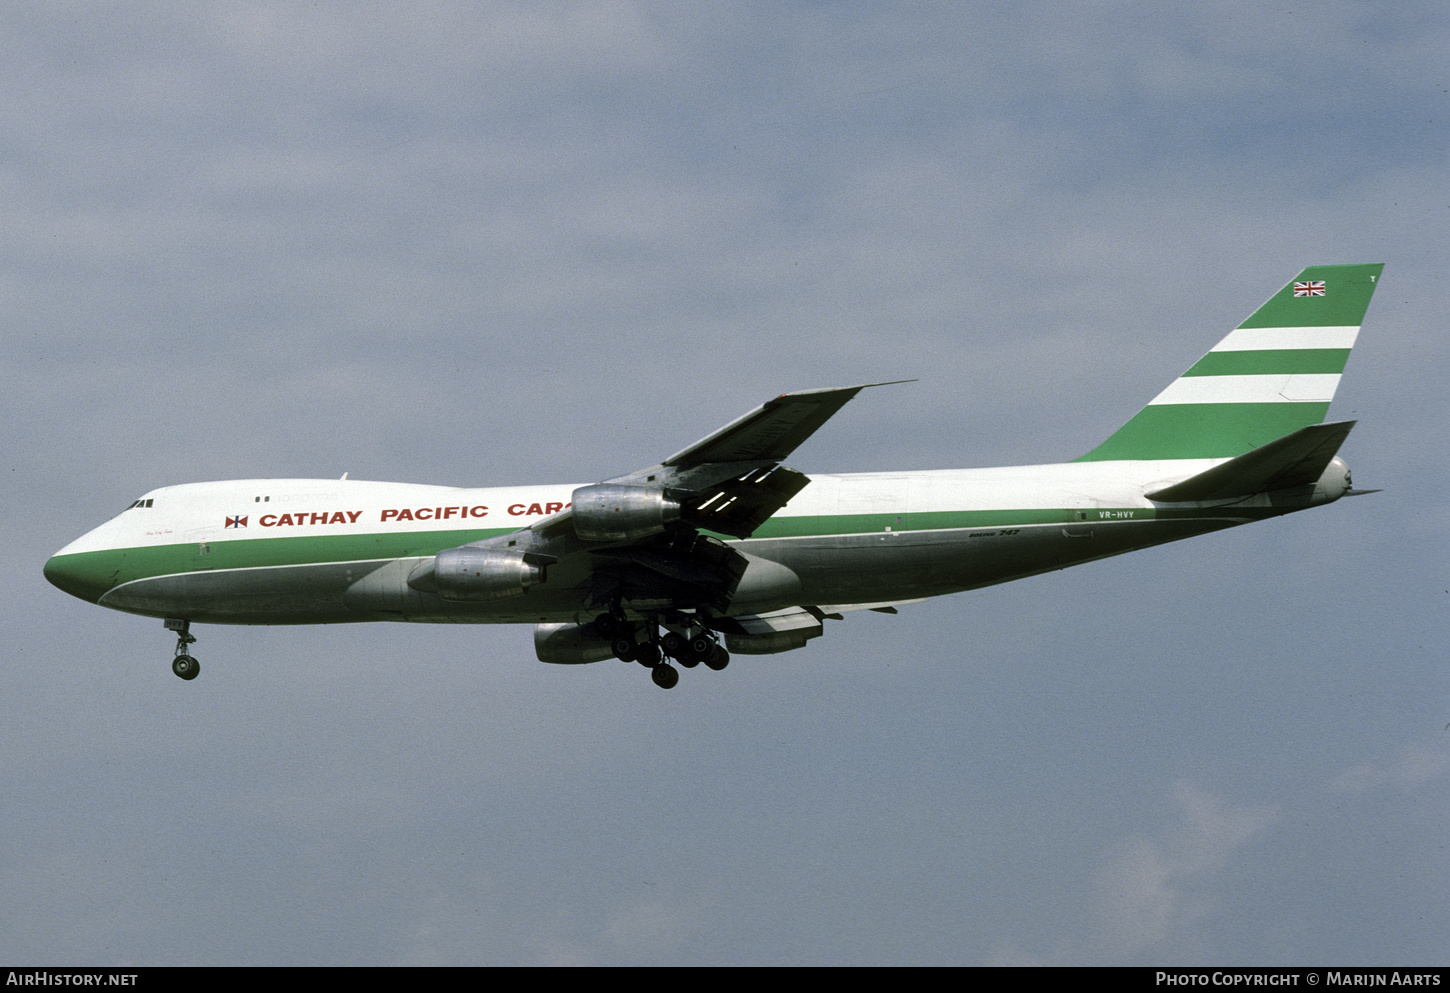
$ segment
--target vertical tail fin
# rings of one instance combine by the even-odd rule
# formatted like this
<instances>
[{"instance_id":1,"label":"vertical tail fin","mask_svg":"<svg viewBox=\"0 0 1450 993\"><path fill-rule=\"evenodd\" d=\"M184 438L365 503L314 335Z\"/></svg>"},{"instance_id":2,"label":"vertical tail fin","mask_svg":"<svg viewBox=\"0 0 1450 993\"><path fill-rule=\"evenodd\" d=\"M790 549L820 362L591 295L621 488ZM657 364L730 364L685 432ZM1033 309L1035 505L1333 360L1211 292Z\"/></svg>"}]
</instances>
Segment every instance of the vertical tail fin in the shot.
<instances>
[{"instance_id":1,"label":"vertical tail fin","mask_svg":"<svg viewBox=\"0 0 1450 993\"><path fill-rule=\"evenodd\" d=\"M1233 458L1324 419L1383 267L1379 264L1313 266L1305 269L1107 440L1077 461Z\"/></svg>"}]
</instances>

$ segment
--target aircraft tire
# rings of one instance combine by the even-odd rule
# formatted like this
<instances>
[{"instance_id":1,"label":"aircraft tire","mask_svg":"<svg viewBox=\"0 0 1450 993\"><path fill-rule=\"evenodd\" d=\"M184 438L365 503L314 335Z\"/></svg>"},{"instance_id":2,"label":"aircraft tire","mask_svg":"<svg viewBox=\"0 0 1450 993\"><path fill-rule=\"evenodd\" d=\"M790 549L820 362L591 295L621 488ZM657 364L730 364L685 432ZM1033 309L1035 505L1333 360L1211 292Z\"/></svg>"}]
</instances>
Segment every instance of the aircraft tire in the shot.
<instances>
[{"instance_id":1,"label":"aircraft tire","mask_svg":"<svg viewBox=\"0 0 1450 993\"><path fill-rule=\"evenodd\" d=\"M636 660L638 647L631 637L621 635L613 638L611 642L611 649L618 659L628 662Z\"/></svg>"},{"instance_id":2,"label":"aircraft tire","mask_svg":"<svg viewBox=\"0 0 1450 993\"><path fill-rule=\"evenodd\" d=\"M715 671L720 671L724 669L728 666L730 660L730 656L727 650L717 644L714 651L704 659L705 665L709 668Z\"/></svg>"},{"instance_id":3,"label":"aircraft tire","mask_svg":"<svg viewBox=\"0 0 1450 993\"><path fill-rule=\"evenodd\" d=\"M671 631L665 633L660 642L662 649L666 655L678 659L682 658L688 646L686 639L676 632Z\"/></svg>"},{"instance_id":4,"label":"aircraft tire","mask_svg":"<svg viewBox=\"0 0 1450 993\"><path fill-rule=\"evenodd\" d=\"M651 675L653 682L658 686L664 689L673 688L679 681L679 671L669 664L659 664L652 668Z\"/></svg>"},{"instance_id":5,"label":"aircraft tire","mask_svg":"<svg viewBox=\"0 0 1450 993\"><path fill-rule=\"evenodd\" d=\"M716 646L714 641L705 635L701 634L692 638L689 643L689 650L699 661L708 658L712 651Z\"/></svg>"},{"instance_id":6,"label":"aircraft tire","mask_svg":"<svg viewBox=\"0 0 1450 993\"><path fill-rule=\"evenodd\" d=\"M172 667L174 674L184 680L192 680L198 675L200 666L196 659L188 655L182 654L174 657Z\"/></svg>"},{"instance_id":7,"label":"aircraft tire","mask_svg":"<svg viewBox=\"0 0 1450 993\"><path fill-rule=\"evenodd\" d=\"M637 646L635 660L646 667L657 668L662 664L662 654L658 646L653 644L645 644Z\"/></svg>"},{"instance_id":8,"label":"aircraft tire","mask_svg":"<svg viewBox=\"0 0 1450 993\"><path fill-rule=\"evenodd\" d=\"M595 631L603 638L612 638L619 632L620 626L619 618L610 613L601 613L594 621Z\"/></svg>"}]
</instances>

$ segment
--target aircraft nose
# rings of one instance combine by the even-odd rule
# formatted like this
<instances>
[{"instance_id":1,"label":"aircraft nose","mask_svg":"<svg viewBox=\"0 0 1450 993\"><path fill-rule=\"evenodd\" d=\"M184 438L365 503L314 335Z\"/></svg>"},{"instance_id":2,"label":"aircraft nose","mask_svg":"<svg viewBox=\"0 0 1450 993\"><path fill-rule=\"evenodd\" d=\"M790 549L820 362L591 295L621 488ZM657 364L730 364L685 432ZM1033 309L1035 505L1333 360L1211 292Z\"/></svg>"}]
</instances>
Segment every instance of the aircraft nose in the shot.
<instances>
[{"instance_id":1,"label":"aircraft nose","mask_svg":"<svg viewBox=\"0 0 1450 993\"><path fill-rule=\"evenodd\" d=\"M86 556L61 552L51 557L44 565L43 572L46 579L62 591L94 604L110 585L103 576L97 574L94 564L88 563Z\"/></svg>"}]
</instances>

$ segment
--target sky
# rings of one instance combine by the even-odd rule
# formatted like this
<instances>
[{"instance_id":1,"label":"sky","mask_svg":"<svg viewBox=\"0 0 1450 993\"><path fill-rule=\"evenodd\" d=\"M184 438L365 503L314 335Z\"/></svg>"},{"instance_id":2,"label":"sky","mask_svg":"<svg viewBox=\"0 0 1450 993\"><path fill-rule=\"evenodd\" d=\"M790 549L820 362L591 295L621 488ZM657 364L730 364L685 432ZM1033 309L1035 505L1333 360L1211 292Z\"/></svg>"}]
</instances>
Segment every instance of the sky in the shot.
<instances>
[{"instance_id":1,"label":"sky","mask_svg":"<svg viewBox=\"0 0 1450 993\"><path fill-rule=\"evenodd\" d=\"M75 2L0 10L0 349L6 664L0 694L0 961L61 965L758 964L1445 964L1450 957L1450 701L1446 491L1450 286L1450 17L1439 3L569 3ZM526 626L195 627L201 678L176 680L162 622L87 605L44 583L44 559L154 487L198 480L299 476L467 485L595 481L650 465L785 390L916 378L858 396L788 460L803 473L972 467L1072 460L1102 440L1306 264L1385 262L1387 267L1329 416L1360 421L1341 452L1370 497L902 610L849 615L803 650L692 671L665 693L636 665L542 666Z\"/></svg>"}]
</instances>

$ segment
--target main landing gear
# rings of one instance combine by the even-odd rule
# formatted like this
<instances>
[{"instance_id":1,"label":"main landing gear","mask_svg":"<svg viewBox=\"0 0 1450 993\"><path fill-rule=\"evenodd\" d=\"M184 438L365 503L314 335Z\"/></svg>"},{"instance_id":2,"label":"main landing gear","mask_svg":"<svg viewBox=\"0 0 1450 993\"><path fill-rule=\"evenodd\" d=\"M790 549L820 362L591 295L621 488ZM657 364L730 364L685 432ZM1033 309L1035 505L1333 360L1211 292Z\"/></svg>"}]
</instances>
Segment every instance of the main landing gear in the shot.
<instances>
[{"instance_id":1,"label":"main landing gear","mask_svg":"<svg viewBox=\"0 0 1450 993\"><path fill-rule=\"evenodd\" d=\"M196 678L200 669L199 662L187 652L187 647L196 642L196 638L189 633L189 620L168 618L164 620L165 628L179 633L171 668L176 676L188 681Z\"/></svg>"},{"instance_id":2,"label":"main landing gear","mask_svg":"<svg viewBox=\"0 0 1450 993\"><path fill-rule=\"evenodd\" d=\"M673 688L679 681L680 673L668 660L672 660L685 668L693 668L703 662L706 667L719 672L729 664L729 653L706 628L687 628L687 633L667 629L662 636L657 631L658 620L651 619L642 624L630 621L619 614L611 612L599 615L594 622L595 631L610 641L612 652L621 660L637 662L649 669L654 683L664 689Z\"/></svg>"}]
</instances>

